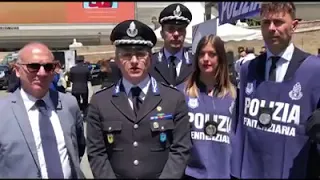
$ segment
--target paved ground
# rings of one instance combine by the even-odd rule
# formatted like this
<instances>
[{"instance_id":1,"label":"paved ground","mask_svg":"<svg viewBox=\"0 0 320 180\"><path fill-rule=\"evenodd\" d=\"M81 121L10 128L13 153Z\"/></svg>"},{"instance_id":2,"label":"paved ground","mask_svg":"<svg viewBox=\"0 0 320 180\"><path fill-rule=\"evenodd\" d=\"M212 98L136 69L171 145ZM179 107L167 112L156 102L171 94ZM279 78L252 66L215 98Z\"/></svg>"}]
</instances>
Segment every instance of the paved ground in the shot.
<instances>
[{"instance_id":1,"label":"paved ground","mask_svg":"<svg viewBox=\"0 0 320 180\"><path fill-rule=\"evenodd\" d=\"M93 178L92 174L88 161L86 153L85 154L83 158L82 157L81 168L82 170L86 177L86 178L91 179ZM92 87L90 83L89 86L89 99L90 99L93 93L100 89L100 86L94 86ZM5 91L1 90L0 93L0 98L5 96L8 94ZM86 124L84 124L85 126L85 136L86 134Z\"/></svg>"}]
</instances>

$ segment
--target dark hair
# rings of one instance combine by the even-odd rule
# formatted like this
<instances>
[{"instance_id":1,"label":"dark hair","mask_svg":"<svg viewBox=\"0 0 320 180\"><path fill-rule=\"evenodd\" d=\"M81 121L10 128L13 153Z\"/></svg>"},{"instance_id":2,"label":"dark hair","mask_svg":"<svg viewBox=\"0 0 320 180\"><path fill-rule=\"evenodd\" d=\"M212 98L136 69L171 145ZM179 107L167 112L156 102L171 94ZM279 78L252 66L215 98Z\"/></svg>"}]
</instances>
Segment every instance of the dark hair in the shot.
<instances>
[{"instance_id":1,"label":"dark hair","mask_svg":"<svg viewBox=\"0 0 320 180\"><path fill-rule=\"evenodd\" d=\"M255 51L254 47L248 47L246 48L246 52L247 54L251 53L255 53Z\"/></svg>"},{"instance_id":2,"label":"dark hair","mask_svg":"<svg viewBox=\"0 0 320 180\"><path fill-rule=\"evenodd\" d=\"M246 50L245 49L245 48L241 46L239 47L238 48L238 53L240 53Z\"/></svg>"},{"instance_id":3,"label":"dark hair","mask_svg":"<svg viewBox=\"0 0 320 180\"><path fill-rule=\"evenodd\" d=\"M269 13L273 13L284 12L290 14L290 17L291 15L292 19L296 19L296 10L295 6L293 2L263 2L261 8L260 12L260 16L263 16Z\"/></svg>"}]
</instances>

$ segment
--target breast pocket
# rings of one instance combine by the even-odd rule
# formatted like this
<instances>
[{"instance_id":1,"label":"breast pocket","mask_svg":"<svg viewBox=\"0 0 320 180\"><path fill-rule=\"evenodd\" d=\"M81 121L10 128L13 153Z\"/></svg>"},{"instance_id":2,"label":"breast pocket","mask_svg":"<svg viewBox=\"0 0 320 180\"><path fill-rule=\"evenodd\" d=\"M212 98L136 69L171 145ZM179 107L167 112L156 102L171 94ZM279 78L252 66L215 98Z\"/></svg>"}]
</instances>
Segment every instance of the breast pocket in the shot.
<instances>
[{"instance_id":1,"label":"breast pocket","mask_svg":"<svg viewBox=\"0 0 320 180\"><path fill-rule=\"evenodd\" d=\"M155 120L150 122L150 126L153 140L153 145L152 143L151 151L163 151L169 148L172 143L172 132L174 128L174 124L173 120Z\"/></svg>"},{"instance_id":2,"label":"breast pocket","mask_svg":"<svg viewBox=\"0 0 320 180\"><path fill-rule=\"evenodd\" d=\"M103 123L103 128L105 139L106 145L107 143L107 148L112 150L113 151L123 151L123 147L122 149L120 142L119 143L122 129L122 122L118 121L108 121Z\"/></svg>"}]
</instances>

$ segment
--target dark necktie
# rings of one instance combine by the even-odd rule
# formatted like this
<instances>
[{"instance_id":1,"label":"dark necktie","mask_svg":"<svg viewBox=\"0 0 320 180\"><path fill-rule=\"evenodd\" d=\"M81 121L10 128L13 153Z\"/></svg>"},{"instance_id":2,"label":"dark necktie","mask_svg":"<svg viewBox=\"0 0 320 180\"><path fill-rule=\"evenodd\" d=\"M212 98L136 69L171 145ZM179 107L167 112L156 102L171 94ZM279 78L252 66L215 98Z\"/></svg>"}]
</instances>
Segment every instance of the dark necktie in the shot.
<instances>
[{"instance_id":1,"label":"dark necktie","mask_svg":"<svg viewBox=\"0 0 320 180\"><path fill-rule=\"evenodd\" d=\"M174 56L170 56L169 59L169 68L171 81L172 85L176 85L176 79L177 75L176 70L176 66L175 61L176 57Z\"/></svg>"},{"instance_id":2,"label":"dark necktie","mask_svg":"<svg viewBox=\"0 0 320 180\"><path fill-rule=\"evenodd\" d=\"M142 105L142 100L140 98L141 88L139 87L132 87L131 90L132 95L132 99L133 107L135 115L137 115L138 112L140 108L141 103Z\"/></svg>"},{"instance_id":3,"label":"dark necktie","mask_svg":"<svg viewBox=\"0 0 320 180\"><path fill-rule=\"evenodd\" d=\"M272 62L269 73L269 81L276 81L276 63L279 61L280 57L274 56L272 57L271 58Z\"/></svg>"},{"instance_id":4,"label":"dark necktie","mask_svg":"<svg viewBox=\"0 0 320 180\"><path fill-rule=\"evenodd\" d=\"M48 176L49 179L54 178L64 178L63 173L62 166L60 160L60 156L58 151L58 147L53 127L51 123L49 115L46 104L43 100L37 100L35 105L39 110L39 127L41 139L43 150Z\"/></svg>"}]
</instances>

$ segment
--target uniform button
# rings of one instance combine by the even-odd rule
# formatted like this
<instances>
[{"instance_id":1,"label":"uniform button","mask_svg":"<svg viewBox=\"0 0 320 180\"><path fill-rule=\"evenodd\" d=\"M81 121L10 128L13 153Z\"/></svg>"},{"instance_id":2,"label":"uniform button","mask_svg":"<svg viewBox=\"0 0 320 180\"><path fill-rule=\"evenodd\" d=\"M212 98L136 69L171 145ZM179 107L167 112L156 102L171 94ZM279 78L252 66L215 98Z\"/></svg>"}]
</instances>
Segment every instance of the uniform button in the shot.
<instances>
[{"instance_id":1,"label":"uniform button","mask_svg":"<svg viewBox=\"0 0 320 180\"><path fill-rule=\"evenodd\" d=\"M136 147L138 146L138 142L134 141L136 142L133 142L133 146Z\"/></svg>"},{"instance_id":2,"label":"uniform button","mask_svg":"<svg viewBox=\"0 0 320 180\"><path fill-rule=\"evenodd\" d=\"M134 129L136 129L140 126L138 124L134 124Z\"/></svg>"},{"instance_id":3,"label":"uniform button","mask_svg":"<svg viewBox=\"0 0 320 180\"><path fill-rule=\"evenodd\" d=\"M139 161L138 160L134 160L133 164L134 162L134 165L138 165L139 163Z\"/></svg>"}]
</instances>

